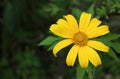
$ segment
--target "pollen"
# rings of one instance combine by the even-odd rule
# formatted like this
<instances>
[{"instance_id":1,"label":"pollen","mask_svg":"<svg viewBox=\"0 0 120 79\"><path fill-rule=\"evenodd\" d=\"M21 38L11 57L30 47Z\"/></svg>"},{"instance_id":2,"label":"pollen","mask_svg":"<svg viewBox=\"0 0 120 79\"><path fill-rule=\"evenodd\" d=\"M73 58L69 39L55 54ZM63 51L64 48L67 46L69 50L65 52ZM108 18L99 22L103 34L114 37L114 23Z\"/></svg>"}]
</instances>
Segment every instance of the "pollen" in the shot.
<instances>
[{"instance_id":1,"label":"pollen","mask_svg":"<svg viewBox=\"0 0 120 79\"><path fill-rule=\"evenodd\" d=\"M81 32L77 32L79 33L75 33L73 37L73 43L80 46L81 47L82 46L86 46L88 41L88 38L86 34Z\"/></svg>"}]
</instances>

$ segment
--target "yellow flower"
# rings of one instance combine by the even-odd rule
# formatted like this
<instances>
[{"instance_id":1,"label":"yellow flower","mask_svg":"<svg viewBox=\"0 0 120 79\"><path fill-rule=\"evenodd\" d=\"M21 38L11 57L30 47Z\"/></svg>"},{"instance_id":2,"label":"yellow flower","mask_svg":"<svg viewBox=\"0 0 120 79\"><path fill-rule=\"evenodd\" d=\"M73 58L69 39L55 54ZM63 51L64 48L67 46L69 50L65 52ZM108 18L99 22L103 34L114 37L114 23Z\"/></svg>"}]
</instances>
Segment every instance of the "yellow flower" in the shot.
<instances>
[{"instance_id":1,"label":"yellow flower","mask_svg":"<svg viewBox=\"0 0 120 79\"><path fill-rule=\"evenodd\" d=\"M91 18L91 14L84 12L83 12L80 17L79 25L73 15L69 15L71 14L64 16L65 19L59 19L57 22L57 24L52 24L50 27L50 31L56 35L60 37L65 38L65 39L57 43L53 49L53 54L56 56L57 53L62 49L66 47L71 44L73 44L73 45L68 54L66 60L67 65L69 66L73 66L77 57L78 54L78 57L79 63L81 67L87 67L89 62L90 61L95 67L101 64L101 60L99 55L98 54L94 49L105 52L107 52L109 51L109 47L108 47L101 42L99 41L93 40L90 38L95 38L106 34L109 33L109 29L107 25L103 25L99 26L101 23L101 21L96 18Z\"/></svg>"}]
</instances>

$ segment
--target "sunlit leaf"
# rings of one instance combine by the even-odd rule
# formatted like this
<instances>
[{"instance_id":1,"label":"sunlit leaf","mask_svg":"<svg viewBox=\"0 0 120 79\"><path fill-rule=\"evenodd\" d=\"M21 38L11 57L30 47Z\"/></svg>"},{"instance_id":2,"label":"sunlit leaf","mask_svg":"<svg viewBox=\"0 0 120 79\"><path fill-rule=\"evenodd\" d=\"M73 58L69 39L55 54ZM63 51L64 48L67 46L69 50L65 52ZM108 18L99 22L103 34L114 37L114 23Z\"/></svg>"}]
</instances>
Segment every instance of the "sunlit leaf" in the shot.
<instances>
[{"instance_id":1,"label":"sunlit leaf","mask_svg":"<svg viewBox=\"0 0 120 79\"><path fill-rule=\"evenodd\" d=\"M44 40L39 43L39 47L41 45L50 45L54 43L56 41L61 39L63 38L52 36L48 36L48 37L44 39Z\"/></svg>"},{"instance_id":2,"label":"sunlit leaf","mask_svg":"<svg viewBox=\"0 0 120 79\"><path fill-rule=\"evenodd\" d=\"M92 14L93 17L94 15L94 5L92 5L88 8L87 12Z\"/></svg>"}]
</instances>

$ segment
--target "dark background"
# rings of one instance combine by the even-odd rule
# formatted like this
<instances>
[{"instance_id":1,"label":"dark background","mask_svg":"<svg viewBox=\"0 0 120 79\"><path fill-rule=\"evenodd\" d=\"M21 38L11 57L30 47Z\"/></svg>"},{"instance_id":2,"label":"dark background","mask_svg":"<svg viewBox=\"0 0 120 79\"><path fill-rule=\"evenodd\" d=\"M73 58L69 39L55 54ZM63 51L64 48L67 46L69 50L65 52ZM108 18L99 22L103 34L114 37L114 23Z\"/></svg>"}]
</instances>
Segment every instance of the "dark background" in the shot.
<instances>
[{"instance_id":1,"label":"dark background","mask_svg":"<svg viewBox=\"0 0 120 79\"><path fill-rule=\"evenodd\" d=\"M94 9L95 15L99 15L100 19L106 24L110 26L110 29L112 33L120 33L120 1L118 0L0 0L0 30L1 28L0 35L0 43L0 79L75 79L76 77L75 73L76 73L75 69L77 68L73 67L67 67L65 63L65 59L66 55L60 53L58 57L56 58L53 56L52 51L47 51L48 47L40 46L38 46L39 42L43 40L45 38L50 35L49 28L51 24L55 23L58 19L63 17L63 15L71 13L75 9L83 10L84 11L88 9L91 5L95 5ZM97 70L95 78L98 79L120 79L120 64L114 60L115 59L109 58L112 60L107 60L103 61L107 63Z\"/></svg>"}]
</instances>

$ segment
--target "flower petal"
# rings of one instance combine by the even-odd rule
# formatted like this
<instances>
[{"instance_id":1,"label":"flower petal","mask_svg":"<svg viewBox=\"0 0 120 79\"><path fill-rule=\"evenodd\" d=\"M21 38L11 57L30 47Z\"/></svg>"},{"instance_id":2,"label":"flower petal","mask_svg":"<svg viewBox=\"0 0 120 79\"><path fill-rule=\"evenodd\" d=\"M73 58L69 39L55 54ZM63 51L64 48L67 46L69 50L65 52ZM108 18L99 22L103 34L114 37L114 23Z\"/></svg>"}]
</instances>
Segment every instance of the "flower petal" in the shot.
<instances>
[{"instance_id":1,"label":"flower petal","mask_svg":"<svg viewBox=\"0 0 120 79\"><path fill-rule=\"evenodd\" d=\"M79 47L80 46L74 45L70 50L67 56L66 61L67 65L69 66L73 66L75 62L77 55Z\"/></svg>"},{"instance_id":2,"label":"flower petal","mask_svg":"<svg viewBox=\"0 0 120 79\"><path fill-rule=\"evenodd\" d=\"M89 62L88 59L88 52L86 48L86 46L82 47L79 48L78 56L79 62L81 67L86 68L87 67Z\"/></svg>"},{"instance_id":3,"label":"flower petal","mask_svg":"<svg viewBox=\"0 0 120 79\"><path fill-rule=\"evenodd\" d=\"M88 40L88 46L92 47L93 48L104 52L108 52L109 51L109 47L103 44L102 42L90 40L89 42Z\"/></svg>"},{"instance_id":4,"label":"flower petal","mask_svg":"<svg viewBox=\"0 0 120 79\"><path fill-rule=\"evenodd\" d=\"M69 14L69 15L64 16L67 21L69 25L69 29L70 27L74 33L77 33L79 31L78 26L78 24L74 16Z\"/></svg>"},{"instance_id":5,"label":"flower petal","mask_svg":"<svg viewBox=\"0 0 120 79\"><path fill-rule=\"evenodd\" d=\"M64 29L61 30L64 30L66 32L67 30L67 33L71 36L75 35L74 34L74 28L70 27L70 24L66 21L63 19L59 19L57 22L58 26Z\"/></svg>"},{"instance_id":6,"label":"flower petal","mask_svg":"<svg viewBox=\"0 0 120 79\"><path fill-rule=\"evenodd\" d=\"M87 46L86 48L89 60L96 68L98 65L101 65L101 60L99 56L96 51L91 48Z\"/></svg>"},{"instance_id":7,"label":"flower petal","mask_svg":"<svg viewBox=\"0 0 120 79\"><path fill-rule=\"evenodd\" d=\"M50 31L56 35L64 38L72 38L73 36L72 32L69 30L65 28L67 27L60 26L56 24L52 24L50 27Z\"/></svg>"},{"instance_id":8,"label":"flower petal","mask_svg":"<svg viewBox=\"0 0 120 79\"><path fill-rule=\"evenodd\" d=\"M56 57L57 52L64 48L65 47L73 43L74 42L70 39L67 39L63 40L57 43L53 49L53 53Z\"/></svg>"},{"instance_id":9,"label":"flower petal","mask_svg":"<svg viewBox=\"0 0 120 79\"><path fill-rule=\"evenodd\" d=\"M93 31L86 35L88 35L88 38L93 38L101 36L106 34L110 32L108 26L104 25L101 26L97 27L99 28L95 28L97 29Z\"/></svg>"},{"instance_id":10,"label":"flower petal","mask_svg":"<svg viewBox=\"0 0 120 79\"><path fill-rule=\"evenodd\" d=\"M79 28L81 32L85 32L88 27L88 26L90 22L91 16L91 14L83 12L81 15L79 23Z\"/></svg>"},{"instance_id":11,"label":"flower petal","mask_svg":"<svg viewBox=\"0 0 120 79\"><path fill-rule=\"evenodd\" d=\"M88 27L85 32L86 32L86 34L91 32L95 30L101 23L101 21L96 18L94 18L90 21L90 25L89 23Z\"/></svg>"}]
</instances>

